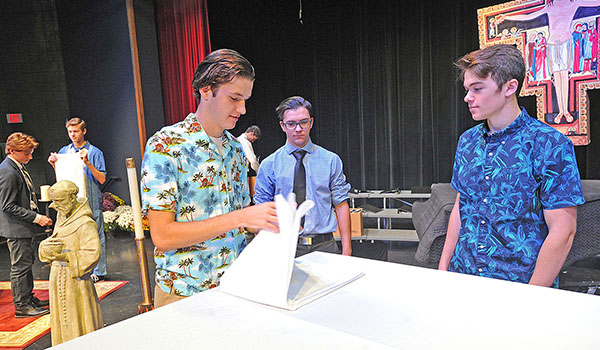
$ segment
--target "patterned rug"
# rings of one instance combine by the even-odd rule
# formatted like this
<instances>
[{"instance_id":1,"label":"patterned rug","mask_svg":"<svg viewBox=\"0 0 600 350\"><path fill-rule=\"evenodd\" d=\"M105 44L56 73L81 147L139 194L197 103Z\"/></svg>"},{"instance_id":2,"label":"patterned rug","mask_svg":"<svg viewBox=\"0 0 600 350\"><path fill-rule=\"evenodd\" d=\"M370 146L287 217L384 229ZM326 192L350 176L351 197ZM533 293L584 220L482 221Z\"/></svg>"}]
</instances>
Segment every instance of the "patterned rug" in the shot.
<instances>
[{"instance_id":1,"label":"patterned rug","mask_svg":"<svg viewBox=\"0 0 600 350\"><path fill-rule=\"evenodd\" d=\"M10 286L10 282L6 281L0 281L0 349L16 348L22 349L39 339L50 331L50 316L46 315L35 318L31 317L15 319L14 314L14 308ZM121 287L128 283L128 281L100 281L94 285L100 300ZM44 281L34 281L34 292L35 296L42 300L48 300L48 280Z\"/></svg>"}]
</instances>

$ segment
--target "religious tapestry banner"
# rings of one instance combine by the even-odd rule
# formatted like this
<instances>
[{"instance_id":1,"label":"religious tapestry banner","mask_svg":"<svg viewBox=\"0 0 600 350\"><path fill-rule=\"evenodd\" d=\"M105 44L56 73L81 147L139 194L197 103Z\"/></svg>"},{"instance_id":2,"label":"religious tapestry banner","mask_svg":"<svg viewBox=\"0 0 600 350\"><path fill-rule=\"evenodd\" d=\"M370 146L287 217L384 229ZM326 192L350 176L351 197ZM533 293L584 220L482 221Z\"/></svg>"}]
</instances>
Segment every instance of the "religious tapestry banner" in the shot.
<instances>
[{"instance_id":1,"label":"religious tapestry banner","mask_svg":"<svg viewBox=\"0 0 600 350\"><path fill-rule=\"evenodd\" d=\"M600 89L600 81L598 77L598 26L600 14L600 0L516 0L477 10L480 48L498 44L514 44L523 54L527 70L520 96L536 96L537 118L569 137L574 145L586 145L590 143L589 132L589 107L587 90Z\"/></svg>"}]
</instances>

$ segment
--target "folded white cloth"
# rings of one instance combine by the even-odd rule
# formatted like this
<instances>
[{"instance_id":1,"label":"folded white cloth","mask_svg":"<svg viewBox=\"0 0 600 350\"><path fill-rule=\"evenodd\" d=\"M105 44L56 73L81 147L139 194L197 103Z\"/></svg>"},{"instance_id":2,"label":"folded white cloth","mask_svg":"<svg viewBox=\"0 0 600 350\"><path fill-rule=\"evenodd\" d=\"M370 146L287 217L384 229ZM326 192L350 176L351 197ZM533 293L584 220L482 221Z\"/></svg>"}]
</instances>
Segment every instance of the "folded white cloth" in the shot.
<instances>
[{"instance_id":1,"label":"folded white cloth","mask_svg":"<svg viewBox=\"0 0 600 350\"><path fill-rule=\"evenodd\" d=\"M275 233L263 230L258 234L222 276L219 289L224 292L257 302L290 310L294 310L364 275L359 271L350 271L342 265L338 266L324 265L305 259L300 258L294 261L300 223L300 219L315 205L309 199L296 208L295 195L291 193L287 200L281 195L275 196L280 233Z\"/></svg>"}]
</instances>

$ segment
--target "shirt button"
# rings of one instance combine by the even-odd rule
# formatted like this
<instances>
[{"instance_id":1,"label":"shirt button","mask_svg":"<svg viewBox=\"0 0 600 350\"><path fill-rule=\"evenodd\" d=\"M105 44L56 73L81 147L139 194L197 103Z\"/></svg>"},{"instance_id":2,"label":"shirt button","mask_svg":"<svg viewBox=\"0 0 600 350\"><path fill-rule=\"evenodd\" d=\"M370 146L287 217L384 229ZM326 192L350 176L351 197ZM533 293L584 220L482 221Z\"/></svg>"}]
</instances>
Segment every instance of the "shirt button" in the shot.
<instances>
[{"instance_id":1,"label":"shirt button","mask_svg":"<svg viewBox=\"0 0 600 350\"><path fill-rule=\"evenodd\" d=\"M488 180L489 180L489 176L485 176L485 179Z\"/></svg>"},{"instance_id":2,"label":"shirt button","mask_svg":"<svg viewBox=\"0 0 600 350\"><path fill-rule=\"evenodd\" d=\"M484 203L487 203L487 199L485 197L483 200Z\"/></svg>"},{"instance_id":3,"label":"shirt button","mask_svg":"<svg viewBox=\"0 0 600 350\"><path fill-rule=\"evenodd\" d=\"M481 272L484 270L481 268L479 268L478 271Z\"/></svg>"},{"instance_id":4,"label":"shirt button","mask_svg":"<svg viewBox=\"0 0 600 350\"><path fill-rule=\"evenodd\" d=\"M479 248L482 249L484 248L484 245L479 245Z\"/></svg>"},{"instance_id":5,"label":"shirt button","mask_svg":"<svg viewBox=\"0 0 600 350\"><path fill-rule=\"evenodd\" d=\"M505 141L503 141L500 143L504 145L505 143Z\"/></svg>"},{"instance_id":6,"label":"shirt button","mask_svg":"<svg viewBox=\"0 0 600 350\"><path fill-rule=\"evenodd\" d=\"M486 223L485 220L481 220L481 224L485 224Z\"/></svg>"},{"instance_id":7,"label":"shirt button","mask_svg":"<svg viewBox=\"0 0 600 350\"><path fill-rule=\"evenodd\" d=\"M487 154L490 156L493 156L493 153L491 152Z\"/></svg>"}]
</instances>

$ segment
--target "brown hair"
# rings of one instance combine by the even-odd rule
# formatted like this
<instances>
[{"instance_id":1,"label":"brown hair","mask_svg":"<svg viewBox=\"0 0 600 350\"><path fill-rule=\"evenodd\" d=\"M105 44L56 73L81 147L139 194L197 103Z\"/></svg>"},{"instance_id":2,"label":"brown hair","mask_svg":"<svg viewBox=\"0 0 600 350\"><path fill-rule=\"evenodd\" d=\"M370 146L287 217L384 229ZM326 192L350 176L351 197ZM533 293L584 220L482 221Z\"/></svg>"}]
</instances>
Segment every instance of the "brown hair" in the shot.
<instances>
[{"instance_id":1,"label":"brown hair","mask_svg":"<svg viewBox=\"0 0 600 350\"><path fill-rule=\"evenodd\" d=\"M524 59L520 51L515 46L504 44L501 44L474 51L460 58L455 64L460 70L459 75L459 79L463 82L465 71L470 70L481 78L487 78L491 73L491 78L495 81L499 89L508 81L515 78L518 82L517 91L520 91L525 75L525 66Z\"/></svg>"},{"instance_id":2,"label":"brown hair","mask_svg":"<svg viewBox=\"0 0 600 350\"><path fill-rule=\"evenodd\" d=\"M220 85L232 81L237 75L251 80L255 80L255 73L254 68L249 61L236 51L229 49L220 49L213 52L206 56L198 66L193 78L192 85L194 95L199 103L201 99L199 89L208 86L213 90L213 97L215 91Z\"/></svg>"},{"instance_id":3,"label":"brown hair","mask_svg":"<svg viewBox=\"0 0 600 350\"><path fill-rule=\"evenodd\" d=\"M285 99L277 106L275 110L278 117L280 121L283 121L285 111L290 110L294 110L302 107L306 108L310 116L313 117L313 109L312 105L309 101L304 98L300 96L293 96Z\"/></svg>"},{"instance_id":4,"label":"brown hair","mask_svg":"<svg viewBox=\"0 0 600 350\"><path fill-rule=\"evenodd\" d=\"M65 127L67 128L70 126L75 126L79 127L81 131L85 130L86 128L86 124L84 120L78 117L74 117L72 118L67 120Z\"/></svg>"},{"instance_id":5,"label":"brown hair","mask_svg":"<svg viewBox=\"0 0 600 350\"><path fill-rule=\"evenodd\" d=\"M5 149L5 153L9 154L13 151L26 151L30 149L35 149L39 144L32 136L19 132L15 132L10 135L7 140Z\"/></svg>"}]
</instances>

